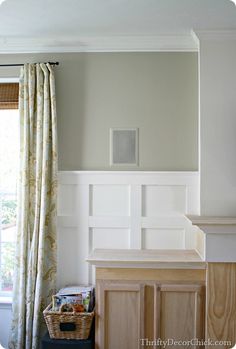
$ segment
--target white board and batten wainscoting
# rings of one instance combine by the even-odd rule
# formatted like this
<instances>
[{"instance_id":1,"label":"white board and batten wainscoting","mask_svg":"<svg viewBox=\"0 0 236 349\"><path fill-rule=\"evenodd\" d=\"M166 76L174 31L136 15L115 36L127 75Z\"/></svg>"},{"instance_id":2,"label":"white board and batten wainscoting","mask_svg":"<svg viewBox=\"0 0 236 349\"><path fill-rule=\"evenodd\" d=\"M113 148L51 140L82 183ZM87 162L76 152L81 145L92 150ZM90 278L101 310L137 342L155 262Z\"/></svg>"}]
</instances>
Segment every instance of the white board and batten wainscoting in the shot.
<instances>
[{"instance_id":1,"label":"white board and batten wainscoting","mask_svg":"<svg viewBox=\"0 0 236 349\"><path fill-rule=\"evenodd\" d=\"M105 172L85 171L78 172L68 171L60 171L59 176L58 217L58 288L73 283L88 283L93 282L93 271L86 260L91 251L96 248L107 249L147 249L189 249L194 248L193 229L192 223L186 218L184 214L195 215L199 214L199 176L197 172L141 172L135 171L131 172L109 171ZM0 325L1 329L0 338L1 343L6 346L11 323L11 304L0 303Z\"/></svg>"},{"instance_id":2,"label":"white board and batten wainscoting","mask_svg":"<svg viewBox=\"0 0 236 349\"><path fill-rule=\"evenodd\" d=\"M185 215L199 215L199 172L163 172L123 171L60 171L59 175L58 230L58 287L73 283L90 283L94 281L93 271L86 261L89 254L95 249L169 249L175 249L182 250L195 248L194 228Z\"/></svg>"}]
</instances>

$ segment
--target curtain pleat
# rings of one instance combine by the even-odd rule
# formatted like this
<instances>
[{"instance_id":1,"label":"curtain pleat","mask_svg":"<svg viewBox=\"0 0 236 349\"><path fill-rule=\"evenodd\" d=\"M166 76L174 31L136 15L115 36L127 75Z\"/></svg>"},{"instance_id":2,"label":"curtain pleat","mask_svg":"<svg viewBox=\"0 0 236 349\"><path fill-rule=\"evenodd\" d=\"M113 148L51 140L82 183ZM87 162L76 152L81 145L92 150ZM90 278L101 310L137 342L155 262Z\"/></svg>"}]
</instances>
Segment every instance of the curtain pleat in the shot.
<instances>
[{"instance_id":1,"label":"curtain pleat","mask_svg":"<svg viewBox=\"0 0 236 349\"><path fill-rule=\"evenodd\" d=\"M18 192L18 210L16 256L16 262L13 297L13 315L12 326L9 344L9 349L38 349L40 335L44 326L42 311L51 300L51 296L55 293L56 271L56 213L57 191L57 136L56 113L55 82L53 68L48 64L41 63L37 64L25 64L21 71L19 90L20 136L20 168Z\"/></svg>"}]
</instances>

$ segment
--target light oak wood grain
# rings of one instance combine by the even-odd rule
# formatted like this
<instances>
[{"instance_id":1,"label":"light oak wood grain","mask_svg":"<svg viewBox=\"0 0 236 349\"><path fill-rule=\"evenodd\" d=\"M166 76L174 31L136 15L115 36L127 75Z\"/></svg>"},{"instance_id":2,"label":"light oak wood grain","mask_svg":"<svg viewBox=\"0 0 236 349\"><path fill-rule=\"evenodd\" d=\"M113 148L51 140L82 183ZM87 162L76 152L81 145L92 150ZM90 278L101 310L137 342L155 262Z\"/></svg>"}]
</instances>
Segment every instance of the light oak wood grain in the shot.
<instances>
[{"instance_id":1,"label":"light oak wood grain","mask_svg":"<svg viewBox=\"0 0 236 349\"><path fill-rule=\"evenodd\" d=\"M220 345L214 346L218 349L224 349L232 347L236 341L236 263L209 263L207 273L207 293L206 297L207 309L206 334L207 338L212 340L227 341L231 341L232 345Z\"/></svg>"},{"instance_id":2,"label":"light oak wood grain","mask_svg":"<svg viewBox=\"0 0 236 349\"><path fill-rule=\"evenodd\" d=\"M156 320L155 322L157 327L155 333L155 337L164 340L172 339L178 341L190 341L195 338L202 341L204 338L204 287L199 285L189 284L184 285L174 284L168 284L164 285L156 285L156 305L155 312ZM187 348L196 348L196 345L187 345ZM186 348L186 344L177 346L182 349Z\"/></svg>"},{"instance_id":3,"label":"light oak wood grain","mask_svg":"<svg viewBox=\"0 0 236 349\"><path fill-rule=\"evenodd\" d=\"M205 282L206 274L206 270L202 269L145 269L123 268L96 268L96 280L126 280L124 281L132 280L144 280L146 281L151 280L168 281L166 280L173 281L196 281Z\"/></svg>"},{"instance_id":4,"label":"light oak wood grain","mask_svg":"<svg viewBox=\"0 0 236 349\"><path fill-rule=\"evenodd\" d=\"M99 332L96 337L96 347L102 349L140 349L140 338L143 338L144 334L144 288L142 284L134 284L116 283L107 281L98 283L99 293L99 300L97 310L97 319L100 323L99 328Z\"/></svg>"},{"instance_id":5,"label":"light oak wood grain","mask_svg":"<svg viewBox=\"0 0 236 349\"><path fill-rule=\"evenodd\" d=\"M159 270L131 269L103 269L97 268L97 274L96 287L97 293L96 301L97 305L96 314L96 349L138 349L147 347L141 345L140 339L145 338L152 341L160 337L163 339L172 338L178 340L197 338L201 340L204 338L204 327L205 323L204 314L204 295L205 283L204 278L205 274L199 274L196 269L192 271L186 270L167 270L165 274L163 269L159 274ZM146 348L156 349L156 345L150 345ZM136 280L131 280L134 273Z\"/></svg>"},{"instance_id":6,"label":"light oak wood grain","mask_svg":"<svg viewBox=\"0 0 236 349\"><path fill-rule=\"evenodd\" d=\"M154 317L154 285L145 285L145 292L144 307L145 305L144 312L144 322L145 338L147 338L150 340L154 340L155 338L154 330L155 326L153 325ZM153 348L149 346L150 349L152 349Z\"/></svg>"}]
</instances>

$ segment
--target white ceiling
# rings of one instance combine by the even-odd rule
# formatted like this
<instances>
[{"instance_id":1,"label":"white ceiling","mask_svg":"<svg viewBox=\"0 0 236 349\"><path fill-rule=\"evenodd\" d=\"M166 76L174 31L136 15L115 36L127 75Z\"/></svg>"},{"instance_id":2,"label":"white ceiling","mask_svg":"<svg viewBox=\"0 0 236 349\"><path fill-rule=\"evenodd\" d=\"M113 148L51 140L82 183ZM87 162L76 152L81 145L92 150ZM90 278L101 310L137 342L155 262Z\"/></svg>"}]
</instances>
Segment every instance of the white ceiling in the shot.
<instances>
[{"instance_id":1,"label":"white ceiling","mask_svg":"<svg viewBox=\"0 0 236 349\"><path fill-rule=\"evenodd\" d=\"M0 6L0 52L8 48L13 50L22 43L22 52L24 43L35 44L38 48L44 45L54 47L65 46L69 47L73 46L73 42L82 45L86 45L84 37L90 40L96 38L102 40L115 39L123 37L135 38L139 37L151 38L162 35L167 36L182 36L186 39L190 34L192 29L217 30L236 29L236 6L229 0L39 0L5 0Z\"/></svg>"}]
</instances>

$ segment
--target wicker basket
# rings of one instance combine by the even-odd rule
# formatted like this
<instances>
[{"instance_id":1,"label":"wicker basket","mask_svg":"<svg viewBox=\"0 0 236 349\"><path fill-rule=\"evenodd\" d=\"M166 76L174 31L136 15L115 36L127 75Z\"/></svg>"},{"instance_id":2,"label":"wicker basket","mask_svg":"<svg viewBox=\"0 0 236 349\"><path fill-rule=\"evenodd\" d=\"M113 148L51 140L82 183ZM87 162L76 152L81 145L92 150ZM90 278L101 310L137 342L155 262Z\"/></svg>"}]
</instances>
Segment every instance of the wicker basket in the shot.
<instances>
[{"instance_id":1,"label":"wicker basket","mask_svg":"<svg viewBox=\"0 0 236 349\"><path fill-rule=\"evenodd\" d=\"M49 333L50 338L57 339L87 339L89 336L93 318L94 316L94 311L90 312L71 312L51 311L52 303L43 311L44 318L46 322Z\"/></svg>"}]
</instances>

